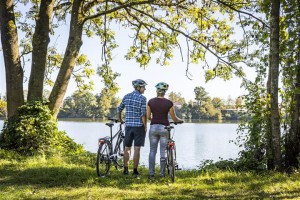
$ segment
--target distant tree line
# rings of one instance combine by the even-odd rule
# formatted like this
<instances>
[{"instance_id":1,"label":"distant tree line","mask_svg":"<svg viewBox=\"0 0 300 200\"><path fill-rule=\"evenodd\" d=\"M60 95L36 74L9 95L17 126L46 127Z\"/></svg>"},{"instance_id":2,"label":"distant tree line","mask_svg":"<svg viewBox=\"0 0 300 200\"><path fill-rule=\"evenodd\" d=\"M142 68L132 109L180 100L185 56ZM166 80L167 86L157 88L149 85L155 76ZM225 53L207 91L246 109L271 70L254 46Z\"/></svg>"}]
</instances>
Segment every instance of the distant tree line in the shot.
<instances>
[{"instance_id":1,"label":"distant tree line","mask_svg":"<svg viewBox=\"0 0 300 200\"><path fill-rule=\"evenodd\" d=\"M104 119L108 116L117 116L117 107L121 101L120 99L116 97L116 93L104 87L100 94L95 95L88 91L76 91L70 96L65 99L58 115L59 118L97 118Z\"/></svg>"},{"instance_id":2,"label":"distant tree line","mask_svg":"<svg viewBox=\"0 0 300 200\"><path fill-rule=\"evenodd\" d=\"M169 93L167 98L173 101L177 115L186 120L200 119L227 120L234 120L242 118L240 114L242 105L242 98L233 99L229 96L227 100L222 99L218 97L211 98L203 87L197 87L194 89L195 95L195 100L186 101L184 97L182 97L181 93L171 92ZM58 115L59 118L93 118L104 119L108 116L117 116L117 108L121 101L121 98L116 97L116 93L104 87L100 94L94 94L89 91L76 91L70 96L69 96L64 100L63 105ZM5 97L0 97L0 117L5 118L7 114L7 105Z\"/></svg>"},{"instance_id":3,"label":"distant tree line","mask_svg":"<svg viewBox=\"0 0 300 200\"><path fill-rule=\"evenodd\" d=\"M218 97L210 98L208 94L203 87L197 87L194 89L195 95L195 101L186 102L186 100L182 97L181 93L171 92L168 95L168 99L174 102L176 114L182 118L187 120L198 119L210 119L219 120L224 119L228 120L235 119L240 119L240 115L239 112L242 105L242 98L233 99L229 96L227 100L222 99ZM86 91L82 92L78 91L75 92L64 100L63 106L58 115L59 118L97 118L104 119L108 116L117 116L117 108L121 101L121 99L116 97L116 93L115 93L105 88L100 93L95 95L90 92Z\"/></svg>"}]
</instances>

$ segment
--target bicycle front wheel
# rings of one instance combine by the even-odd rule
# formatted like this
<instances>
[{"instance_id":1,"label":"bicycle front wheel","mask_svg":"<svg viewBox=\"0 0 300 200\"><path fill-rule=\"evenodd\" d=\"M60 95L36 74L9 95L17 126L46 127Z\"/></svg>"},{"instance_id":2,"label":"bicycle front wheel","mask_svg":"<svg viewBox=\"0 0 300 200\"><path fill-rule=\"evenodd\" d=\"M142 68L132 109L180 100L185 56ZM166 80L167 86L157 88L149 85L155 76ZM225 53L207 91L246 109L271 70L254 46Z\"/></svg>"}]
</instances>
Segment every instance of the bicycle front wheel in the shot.
<instances>
[{"instance_id":1,"label":"bicycle front wheel","mask_svg":"<svg viewBox=\"0 0 300 200\"><path fill-rule=\"evenodd\" d=\"M119 167L122 168L123 166L123 159L125 147L124 140L124 136L122 135L120 135L118 139L114 150L114 154L117 155L116 158L115 162L117 166L115 167Z\"/></svg>"},{"instance_id":2,"label":"bicycle front wheel","mask_svg":"<svg viewBox=\"0 0 300 200\"><path fill-rule=\"evenodd\" d=\"M104 141L104 143L101 143L99 146L97 153L96 169L98 177L99 176L106 176L109 170L110 166L110 158L109 158L111 150L110 143L109 145L108 141Z\"/></svg>"},{"instance_id":3,"label":"bicycle front wheel","mask_svg":"<svg viewBox=\"0 0 300 200\"><path fill-rule=\"evenodd\" d=\"M175 164L173 154L174 156L174 149L168 148L167 153L167 167L168 173L170 177L171 182L174 182L175 178Z\"/></svg>"}]
</instances>

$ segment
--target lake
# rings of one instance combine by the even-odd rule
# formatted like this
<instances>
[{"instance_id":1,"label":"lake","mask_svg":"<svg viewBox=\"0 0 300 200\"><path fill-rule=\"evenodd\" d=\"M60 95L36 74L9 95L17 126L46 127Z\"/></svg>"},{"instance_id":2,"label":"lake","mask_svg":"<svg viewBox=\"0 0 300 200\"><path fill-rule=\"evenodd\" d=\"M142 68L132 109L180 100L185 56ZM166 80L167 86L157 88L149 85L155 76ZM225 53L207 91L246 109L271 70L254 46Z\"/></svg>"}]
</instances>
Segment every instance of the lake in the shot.
<instances>
[{"instance_id":1,"label":"lake","mask_svg":"<svg viewBox=\"0 0 300 200\"><path fill-rule=\"evenodd\" d=\"M237 137L236 130L239 124L235 123L199 122L197 123L186 123L175 126L175 131L172 132L173 138L176 142L177 149L177 160L180 167L184 169L195 169L203 160L210 160L217 161L221 158L226 159L233 158L233 159L238 157L238 153L241 149L229 140L233 140ZM97 152L97 141L99 137L109 136L109 129L105 124L105 122L93 121L59 121L58 124L59 130L65 130L70 137L74 139L74 141L80 144L83 144L86 150L93 152ZM145 145L141 150L141 155L140 164L148 166L149 140L147 134L146 138ZM159 149L155 160L159 162ZM3 120L0 120L0 125L1 131L3 126ZM117 131L117 126L113 126L113 131Z\"/></svg>"}]
</instances>

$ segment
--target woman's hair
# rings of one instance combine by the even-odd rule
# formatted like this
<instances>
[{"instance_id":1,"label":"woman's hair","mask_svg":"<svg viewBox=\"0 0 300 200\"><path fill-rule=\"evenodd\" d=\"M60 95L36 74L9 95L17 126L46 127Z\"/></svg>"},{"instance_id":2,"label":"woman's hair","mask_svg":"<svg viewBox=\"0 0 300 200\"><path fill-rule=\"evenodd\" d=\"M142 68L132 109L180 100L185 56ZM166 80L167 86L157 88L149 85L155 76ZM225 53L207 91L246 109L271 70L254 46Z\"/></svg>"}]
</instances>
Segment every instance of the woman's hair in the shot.
<instances>
[{"instance_id":1,"label":"woman's hair","mask_svg":"<svg viewBox=\"0 0 300 200\"><path fill-rule=\"evenodd\" d=\"M156 92L157 90L157 95L161 97L162 97L166 94L166 90L157 89Z\"/></svg>"}]
</instances>

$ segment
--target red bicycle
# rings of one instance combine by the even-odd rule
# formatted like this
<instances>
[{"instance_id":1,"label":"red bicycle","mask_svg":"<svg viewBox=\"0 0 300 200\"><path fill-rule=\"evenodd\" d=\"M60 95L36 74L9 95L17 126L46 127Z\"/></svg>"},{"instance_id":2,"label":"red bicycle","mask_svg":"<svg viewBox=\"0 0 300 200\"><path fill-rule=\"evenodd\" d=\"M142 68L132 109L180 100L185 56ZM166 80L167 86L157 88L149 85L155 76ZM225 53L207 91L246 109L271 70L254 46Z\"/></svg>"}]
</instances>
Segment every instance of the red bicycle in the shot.
<instances>
[{"instance_id":1,"label":"red bicycle","mask_svg":"<svg viewBox=\"0 0 300 200\"><path fill-rule=\"evenodd\" d=\"M168 142L166 148L166 158L167 156L166 163L165 167L166 165L167 172L170 177L171 182L174 182L175 180L175 170L180 170L182 169L178 167L178 164L176 160L176 147L175 142L173 139L173 135L171 138L171 130L174 129L174 126L168 125L170 126L165 126L165 128L168 132ZM184 122L170 122L170 124L178 125L176 124L181 124Z\"/></svg>"}]
</instances>

